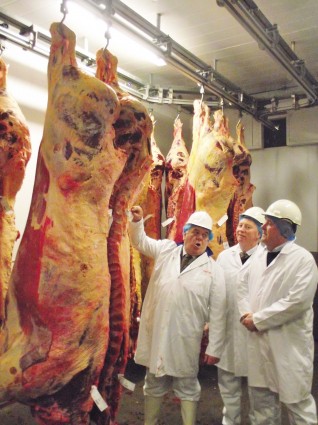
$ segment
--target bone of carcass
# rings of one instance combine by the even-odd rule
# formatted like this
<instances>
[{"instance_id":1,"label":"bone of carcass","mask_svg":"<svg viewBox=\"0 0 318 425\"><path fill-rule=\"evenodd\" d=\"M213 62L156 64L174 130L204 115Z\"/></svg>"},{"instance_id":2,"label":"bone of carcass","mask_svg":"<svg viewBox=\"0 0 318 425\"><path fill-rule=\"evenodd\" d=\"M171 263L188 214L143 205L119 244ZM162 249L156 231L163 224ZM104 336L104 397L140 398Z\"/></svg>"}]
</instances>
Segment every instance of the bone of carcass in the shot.
<instances>
[{"instance_id":1,"label":"bone of carcass","mask_svg":"<svg viewBox=\"0 0 318 425\"><path fill-rule=\"evenodd\" d=\"M75 51L75 34L62 23L53 23L50 28L52 39L48 68L48 103L42 140L39 151L35 182L29 215L9 284L8 297L8 313L2 338L4 342L0 359L0 400L18 400L32 405L37 423L45 425L88 425L93 402L90 395L91 385L98 385L100 373L104 362L108 340L110 279L107 258L108 210L111 191L125 164L127 155L113 145L115 134L113 124L119 115L119 104L115 92L101 81L80 71L76 64Z\"/></svg>"},{"instance_id":2,"label":"bone of carcass","mask_svg":"<svg viewBox=\"0 0 318 425\"><path fill-rule=\"evenodd\" d=\"M97 52L97 77L114 88L120 102L120 114L114 125L115 129L115 144L126 152L128 157L125 167L114 188L110 202L113 218L108 238L108 259L111 278L110 315L110 326L109 345L99 385L99 390L106 400L111 411L100 413L95 411L94 420L100 425L108 424L110 419L114 420L117 412L121 389L117 375L124 373L128 357L129 343L129 331L133 306L130 300L135 298L130 287L130 244L127 229L128 222L127 213L142 190L143 184L150 172L152 160L150 154L150 139L152 128L152 122L145 108L140 101L120 89L117 76L117 58L104 48Z\"/></svg>"},{"instance_id":3,"label":"bone of carcass","mask_svg":"<svg viewBox=\"0 0 318 425\"><path fill-rule=\"evenodd\" d=\"M14 243L18 236L18 232L15 226L15 221L14 208L16 195L21 187L24 178L26 166L29 160L31 154L30 133L25 118L17 103L7 90L7 66L4 60L0 56L0 326L5 318L5 299L12 267L12 255Z\"/></svg>"},{"instance_id":4,"label":"bone of carcass","mask_svg":"<svg viewBox=\"0 0 318 425\"><path fill-rule=\"evenodd\" d=\"M184 140L182 134L182 123L179 117L174 121L174 138L170 149L166 158L165 171L166 175L165 196L166 217L169 218L177 217L181 211L185 188L187 175L187 167L189 159L189 154ZM166 238L174 240L176 235L177 228L176 224L176 220L167 226L166 234Z\"/></svg>"},{"instance_id":5,"label":"bone of carcass","mask_svg":"<svg viewBox=\"0 0 318 425\"><path fill-rule=\"evenodd\" d=\"M255 187L250 181L250 168L252 161L251 156L245 144L244 129L241 119L236 126L237 142L242 148L243 155L239 155L235 157L233 169L233 173L239 184L230 202L227 213L228 216L226 232L229 245L232 246L237 243L236 234L236 230L239 220L239 215L252 206L252 197Z\"/></svg>"}]
</instances>

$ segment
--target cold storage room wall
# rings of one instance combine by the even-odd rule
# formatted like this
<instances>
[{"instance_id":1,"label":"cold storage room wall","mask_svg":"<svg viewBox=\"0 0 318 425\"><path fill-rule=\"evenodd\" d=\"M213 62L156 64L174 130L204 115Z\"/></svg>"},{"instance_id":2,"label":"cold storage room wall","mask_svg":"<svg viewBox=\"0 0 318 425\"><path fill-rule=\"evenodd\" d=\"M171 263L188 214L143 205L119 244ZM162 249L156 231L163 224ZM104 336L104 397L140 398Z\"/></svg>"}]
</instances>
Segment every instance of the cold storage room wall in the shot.
<instances>
[{"instance_id":1,"label":"cold storage room wall","mask_svg":"<svg viewBox=\"0 0 318 425\"><path fill-rule=\"evenodd\" d=\"M287 126L286 146L263 149L262 125L249 116L243 115L242 119L245 127L245 134L246 144L252 154L251 181L256 187L253 197L253 204L265 208L271 203L278 199L289 199L297 203L302 212L303 222L297 231L297 241L311 252L318 252L318 107L296 111L289 111L285 114ZM232 134L235 134L235 126L239 118L239 111L227 110L226 112L230 120Z\"/></svg>"},{"instance_id":2,"label":"cold storage room wall","mask_svg":"<svg viewBox=\"0 0 318 425\"><path fill-rule=\"evenodd\" d=\"M253 120L247 116L242 116L245 128L247 146L251 148L252 159L251 180L256 187L253 199L255 204L265 208L272 202L280 198L286 198L295 201L303 211L303 223L297 234L299 243L312 251L318 251L318 174L317 170L318 150L318 133L315 140L309 145L294 146L266 149L261 148L262 144L260 131L253 131ZM42 137L47 97L47 79L46 75L47 59L37 56L32 53L10 45L3 56L4 60L9 64L8 89L18 102L28 122L31 131L32 151L32 156L27 168L26 175L22 188L17 196L16 207L16 224L22 235L28 215L33 187L38 148ZM146 102L146 107L153 113L156 121L155 130L155 138L159 147L164 155L168 154L173 138L173 125L178 113L178 106L172 105L150 104ZM191 148L192 134L192 114L182 110L180 117L183 123L183 135L188 148ZM238 110L226 110L230 123L232 136L235 137L235 126L239 118ZM15 248L15 253L18 247L19 240Z\"/></svg>"}]
</instances>

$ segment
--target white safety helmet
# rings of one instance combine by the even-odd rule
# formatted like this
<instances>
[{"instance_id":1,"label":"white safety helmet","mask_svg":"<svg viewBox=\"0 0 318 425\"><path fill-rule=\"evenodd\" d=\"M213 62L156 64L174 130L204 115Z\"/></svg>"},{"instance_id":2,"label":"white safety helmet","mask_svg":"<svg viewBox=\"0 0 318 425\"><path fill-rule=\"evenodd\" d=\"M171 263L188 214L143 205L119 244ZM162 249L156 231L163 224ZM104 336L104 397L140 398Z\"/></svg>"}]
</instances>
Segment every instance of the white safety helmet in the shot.
<instances>
[{"instance_id":1,"label":"white safety helmet","mask_svg":"<svg viewBox=\"0 0 318 425\"><path fill-rule=\"evenodd\" d=\"M204 211L197 211L193 213L192 213L186 223L187 224L189 224L202 227L207 229L211 231L213 223L212 219L208 213Z\"/></svg>"},{"instance_id":2,"label":"white safety helmet","mask_svg":"<svg viewBox=\"0 0 318 425\"><path fill-rule=\"evenodd\" d=\"M250 218L259 223L259 225L260 225L264 224L265 220L264 211L262 208L258 207L252 207L248 209L241 214L240 215L240 219L246 218Z\"/></svg>"},{"instance_id":3,"label":"white safety helmet","mask_svg":"<svg viewBox=\"0 0 318 425\"><path fill-rule=\"evenodd\" d=\"M302 217L301 211L297 205L293 202L285 199L281 199L276 201L269 206L265 212L265 216L269 216L288 220L297 225L301 225Z\"/></svg>"}]
</instances>

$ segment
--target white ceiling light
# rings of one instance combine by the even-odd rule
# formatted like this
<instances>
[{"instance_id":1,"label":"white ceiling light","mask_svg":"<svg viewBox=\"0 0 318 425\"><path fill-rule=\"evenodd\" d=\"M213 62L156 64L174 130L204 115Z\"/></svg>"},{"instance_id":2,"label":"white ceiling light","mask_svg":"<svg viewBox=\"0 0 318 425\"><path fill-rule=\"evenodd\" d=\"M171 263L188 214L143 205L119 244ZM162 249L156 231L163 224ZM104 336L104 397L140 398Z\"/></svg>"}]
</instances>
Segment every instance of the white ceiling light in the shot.
<instances>
[{"instance_id":1,"label":"white ceiling light","mask_svg":"<svg viewBox=\"0 0 318 425\"><path fill-rule=\"evenodd\" d=\"M111 26L109 29L107 22L98 16L87 8L82 7L78 4L71 1L68 2L68 13L67 20L72 21L74 19L81 24L82 28L94 28L95 38L101 39L101 44L106 42L105 37L105 33L110 33L110 46L108 47L111 51L111 40L116 41L116 44L120 44L120 51L123 56L126 52L130 56L132 51L137 61L139 59L152 63L159 67L167 65L166 64L165 60L158 55L142 42L131 36L131 33L127 33ZM116 55L116 51L111 52Z\"/></svg>"},{"instance_id":2,"label":"white ceiling light","mask_svg":"<svg viewBox=\"0 0 318 425\"><path fill-rule=\"evenodd\" d=\"M102 10L106 10L106 4L102 2L99 3L99 8Z\"/></svg>"}]
</instances>

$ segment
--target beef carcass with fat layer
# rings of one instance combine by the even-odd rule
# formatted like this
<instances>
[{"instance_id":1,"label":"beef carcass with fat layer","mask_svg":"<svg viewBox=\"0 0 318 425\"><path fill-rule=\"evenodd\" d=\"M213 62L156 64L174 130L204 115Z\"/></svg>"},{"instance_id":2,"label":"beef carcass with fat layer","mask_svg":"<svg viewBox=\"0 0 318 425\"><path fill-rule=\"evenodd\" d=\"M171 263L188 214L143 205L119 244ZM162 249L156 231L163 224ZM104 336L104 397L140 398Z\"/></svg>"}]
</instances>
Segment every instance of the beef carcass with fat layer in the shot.
<instances>
[{"instance_id":1,"label":"beef carcass with fat layer","mask_svg":"<svg viewBox=\"0 0 318 425\"><path fill-rule=\"evenodd\" d=\"M187 167L189 159L189 154L184 140L182 134L182 127L183 125L179 117L174 121L174 138L170 149L166 157L165 170L166 175L165 196L165 201L166 217L175 219L167 226L166 238L174 240L176 235L177 228L176 223L176 217L180 214L185 189L187 174Z\"/></svg>"},{"instance_id":2,"label":"beef carcass with fat layer","mask_svg":"<svg viewBox=\"0 0 318 425\"><path fill-rule=\"evenodd\" d=\"M177 212L176 216L174 240L179 243L183 241L183 227L189 217L196 209L196 204L194 187L191 181L191 177L193 173L193 169L196 164L201 139L212 131L212 125L210 119L210 111L208 106L203 102L199 100L195 100L193 105L194 107L193 130L193 137L191 149L187 167L186 178L181 207Z\"/></svg>"},{"instance_id":3,"label":"beef carcass with fat layer","mask_svg":"<svg viewBox=\"0 0 318 425\"><path fill-rule=\"evenodd\" d=\"M144 182L150 174L152 160L150 154L150 138L152 130L152 122L145 108L141 102L129 94L120 89L117 76L117 58L104 48L97 52L97 67L96 76L103 81L113 87L118 97L120 105L119 117L114 124L115 132L115 144L127 153L127 162L113 190L110 202L113 219L108 238L108 259L111 278L110 313L110 325L109 344L105 361L99 384L99 390L106 400L109 408L106 412L99 413L95 408L94 419L98 425L108 424L110 420L114 420L117 412L121 390L119 375L124 373L128 357L132 305L131 298L134 302L134 294L130 287L131 280L130 259L131 254L129 237L127 229L128 221L127 213L142 190Z\"/></svg>"},{"instance_id":4,"label":"beef carcass with fat layer","mask_svg":"<svg viewBox=\"0 0 318 425\"><path fill-rule=\"evenodd\" d=\"M20 189L24 178L26 166L30 158L31 153L30 134L25 118L17 103L7 90L7 65L1 56L0 58L0 328L5 318L5 301L7 289L12 267L12 254L15 241L18 236L18 232L15 226L14 206L17 193Z\"/></svg>"},{"instance_id":5,"label":"beef carcass with fat layer","mask_svg":"<svg viewBox=\"0 0 318 425\"><path fill-rule=\"evenodd\" d=\"M226 233L226 225L222 218L226 216L229 204L238 186L238 182L233 173L233 167L237 164L242 163L249 154L246 148L231 137L229 131L228 120L220 109L213 114L214 121L212 131L204 134L200 141L195 164L191 172L190 178L190 183L194 188L196 200L196 210L206 210L211 216L213 220L213 229L214 237L209 245L213 252L215 258L228 244Z\"/></svg>"},{"instance_id":6,"label":"beef carcass with fat layer","mask_svg":"<svg viewBox=\"0 0 318 425\"><path fill-rule=\"evenodd\" d=\"M233 165L241 163L248 154L247 150L230 136L228 121L221 110L216 111L213 116L214 120L211 124L209 108L203 102L195 101L194 107L193 132L193 149L190 154L187 180L184 199L187 203L180 213L177 224L178 230L177 235L181 238L183 226L193 209L206 211L212 216L214 237L209 245L215 256L227 246L226 225L222 219L227 213L229 204L238 185L237 181L233 173Z\"/></svg>"},{"instance_id":7,"label":"beef carcass with fat layer","mask_svg":"<svg viewBox=\"0 0 318 425\"><path fill-rule=\"evenodd\" d=\"M91 385L98 385L100 373L104 362L108 340L110 279L107 258L108 213L109 201L114 184L121 173L126 161L127 154L114 147L114 125L119 113L119 104L115 92L103 82L80 71L75 60L75 34L63 24L55 23L51 25L52 41L48 69L48 105L45 120L43 139L40 146L33 194L29 216L9 284L8 316L2 336L4 342L0 359L0 400L18 400L32 405L37 423L45 425L88 425L93 402L90 395Z\"/></svg>"}]
</instances>

